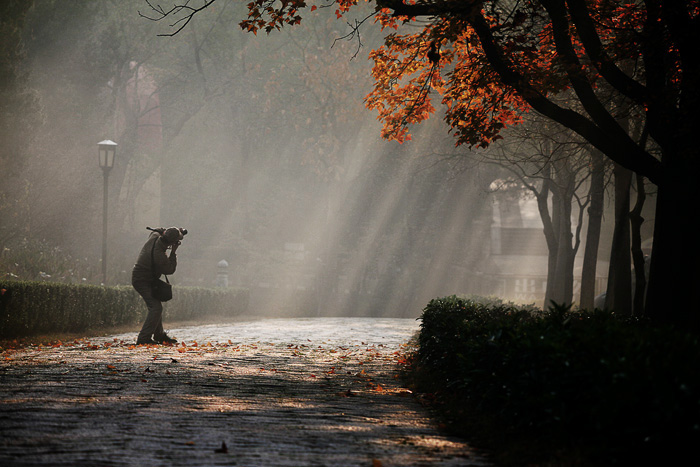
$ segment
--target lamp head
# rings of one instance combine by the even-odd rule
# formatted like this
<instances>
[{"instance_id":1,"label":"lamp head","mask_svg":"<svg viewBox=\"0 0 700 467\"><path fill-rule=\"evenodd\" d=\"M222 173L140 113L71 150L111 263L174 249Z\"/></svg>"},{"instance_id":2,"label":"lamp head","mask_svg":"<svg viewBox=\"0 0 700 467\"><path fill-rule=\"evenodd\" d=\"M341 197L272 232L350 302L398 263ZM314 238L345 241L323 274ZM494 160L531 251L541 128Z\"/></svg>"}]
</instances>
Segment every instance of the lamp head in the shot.
<instances>
[{"instance_id":1,"label":"lamp head","mask_svg":"<svg viewBox=\"0 0 700 467\"><path fill-rule=\"evenodd\" d=\"M110 169L113 167L115 159L117 143L110 140L105 140L98 143L98 161L100 166L104 169Z\"/></svg>"}]
</instances>

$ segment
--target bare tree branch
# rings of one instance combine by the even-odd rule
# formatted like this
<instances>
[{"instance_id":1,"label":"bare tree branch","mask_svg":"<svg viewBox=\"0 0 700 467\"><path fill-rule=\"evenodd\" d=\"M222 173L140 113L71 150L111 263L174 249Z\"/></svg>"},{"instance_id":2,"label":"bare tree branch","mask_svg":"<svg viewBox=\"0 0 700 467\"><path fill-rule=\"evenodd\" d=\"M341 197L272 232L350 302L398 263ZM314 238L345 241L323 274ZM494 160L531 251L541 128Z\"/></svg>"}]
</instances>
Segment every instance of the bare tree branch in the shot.
<instances>
[{"instance_id":1,"label":"bare tree branch","mask_svg":"<svg viewBox=\"0 0 700 467\"><path fill-rule=\"evenodd\" d=\"M150 0L144 0L155 14L154 16L148 16L138 11L139 16L152 21L158 22L167 18L173 18L174 22L169 25L172 28L176 28L175 32L159 34L157 36L166 37L170 37L174 36L187 26L196 14L212 5L217 0L206 0L204 4L200 7L193 7L189 6L190 0L186 0L184 4L176 4L170 9L166 11L163 7L158 4L154 5ZM184 16L176 18L181 12Z\"/></svg>"}]
</instances>

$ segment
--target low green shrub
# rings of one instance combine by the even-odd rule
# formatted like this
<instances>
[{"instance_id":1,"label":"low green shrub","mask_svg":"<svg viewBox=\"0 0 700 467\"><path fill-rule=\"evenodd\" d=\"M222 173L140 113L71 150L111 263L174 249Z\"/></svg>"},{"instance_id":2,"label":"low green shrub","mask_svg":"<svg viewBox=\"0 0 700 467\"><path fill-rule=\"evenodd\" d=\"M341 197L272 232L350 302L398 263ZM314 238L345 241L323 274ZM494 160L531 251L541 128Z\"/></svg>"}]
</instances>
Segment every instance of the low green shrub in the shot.
<instances>
[{"instance_id":1,"label":"low green shrub","mask_svg":"<svg viewBox=\"0 0 700 467\"><path fill-rule=\"evenodd\" d=\"M653 327L639 320L621 319L608 312L574 312L559 306L544 312L501 303L489 304L453 296L432 300L424 310L414 363L416 372L423 372L422 390L436 393L457 427L469 417L470 431L490 428L489 438L517 440L534 452L533 440L546 440L547 449L572 452L582 450L591 462L608 464L625 463L633 459L667 458L680 452L688 453L700 439L700 346L697 336L675 329Z\"/></svg>"},{"instance_id":2,"label":"low green shrub","mask_svg":"<svg viewBox=\"0 0 700 467\"><path fill-rule=\"evenodd\" d=\"M131 286L104 287L100 286L24 281L0 281L0 288L5 290L0 306L0 338L16 338L43 334L66 333L77 333L92 329L137 324L145 319L146 307L142 299ZM173 300L165 304L167 319L172 321L200 319L207 316L234 316L244 313L248 305L248 292L244 289L212 289L196 287L173 287Z\"/></svg>"}]
</instances>

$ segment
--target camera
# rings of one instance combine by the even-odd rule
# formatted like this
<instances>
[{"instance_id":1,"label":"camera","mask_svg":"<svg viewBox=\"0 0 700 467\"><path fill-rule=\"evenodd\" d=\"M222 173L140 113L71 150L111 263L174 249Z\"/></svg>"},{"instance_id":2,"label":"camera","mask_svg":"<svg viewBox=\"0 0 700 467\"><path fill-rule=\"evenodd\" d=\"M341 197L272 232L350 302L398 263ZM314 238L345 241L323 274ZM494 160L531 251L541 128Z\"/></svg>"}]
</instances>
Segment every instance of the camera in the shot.
<instances>
[{"instance_id":1,"label":"camera","mask_svg":"<svg viewBox=\"0 0 700 467\"><path fill-rule=\"evenodd\" d=\"M180 233L180 238L184 237L188 232L188 230L183 228L175 227L167 228L169 229L163 228L156 228L146 227L146 229L150 231L159 233L160 235L164 235L167 230L178 230Z\"/></svg>"}]
</instances>

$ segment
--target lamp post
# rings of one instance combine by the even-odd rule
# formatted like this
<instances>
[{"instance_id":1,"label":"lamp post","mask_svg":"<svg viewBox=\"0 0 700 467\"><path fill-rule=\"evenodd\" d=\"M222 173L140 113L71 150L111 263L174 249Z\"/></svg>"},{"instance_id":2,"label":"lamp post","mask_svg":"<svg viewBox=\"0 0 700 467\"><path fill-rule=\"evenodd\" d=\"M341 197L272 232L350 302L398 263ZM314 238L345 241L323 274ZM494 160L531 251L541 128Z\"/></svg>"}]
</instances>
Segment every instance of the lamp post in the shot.
<instances>
[{"instance_id":1,"label":"lamp post","mask_svg":"<svg viewBox=\"0 0 700 467\"><path fill-rule=\"evenodd\" d=\"M105 140L98 143L98 162L103 171L104 184L103 185L103 225L102 248L102 280L103 284L107 284L107 241L108 197L108 179L109 173L114 164L117 144L110 140Z\"/></svg>"}]
</instances>

